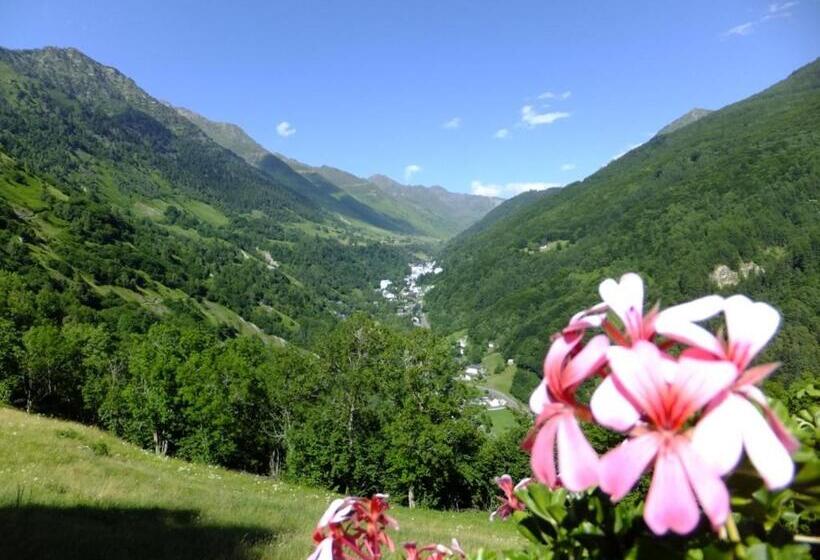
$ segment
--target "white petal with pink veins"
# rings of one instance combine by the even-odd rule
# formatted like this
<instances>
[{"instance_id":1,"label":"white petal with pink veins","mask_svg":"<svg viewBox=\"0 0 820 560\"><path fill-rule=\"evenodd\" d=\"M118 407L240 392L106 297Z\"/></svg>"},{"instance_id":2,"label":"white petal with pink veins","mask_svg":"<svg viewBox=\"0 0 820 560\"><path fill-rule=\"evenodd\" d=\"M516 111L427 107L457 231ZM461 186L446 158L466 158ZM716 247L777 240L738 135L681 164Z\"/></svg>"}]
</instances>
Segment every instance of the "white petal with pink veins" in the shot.
<instances>
[{"instance_id":1,"label":"white petal with pink veins","mask_svg":"<svg viewBox=\"0 0 820 560\"><path fill-rule=\"evenodd\" d=\"M750 402L739 398L737 409L740 416L739 421L742 428L743 443L750 460L763 479L769 489L777 489L786 486L791 482L794 472L794 465L789 453L773 431L760 412Z\"/></svg>"},{"instance_id":2,"label":"white petal with pink veins","mask_svg":"<svg viewBox=\"0 0 820 560\"><path fill-rule=\"evenodd\" d=\"M724 312L726 319L728 339L731 347L745 346L749 348L743 353L745 357L744 363L737 364L741 369L745 368L755 355L760 351L776 332L780 322L780 314L768 304L760 302L753 302L744 296L736 295L726 299Z\"/></svg>"},{"instance_id":3,"label":"white petal with pink veins","mask_svg":"<svg viewBox=\"0 0 820 560\"><path fill-rule=\"evenodd\" d=\"M734 395L729 395L726 399L702 418L694 428L692 440L692 447L702 460L721 474L725 474L731 471L738 463L742 454L743 442L741 425L742 419L737 411L736 401L744 400Z\"/></svg>"},{"instance_id":4,"label":"white petal with pink veins","mask_svg":"<svg viewBox=\"0 0 820 560\"><path fill-rule=\"evenodd\" d=\"M727 488L717 472L702 461L699 455L692 449L689 441L683 435L675 439L675 448L685 470L697 498L713 527L717 528L724 524L729 514L729 496Z\"/></svg>"},{"instance_id":5,"label":"white petal with pink veins","mask_svg":"<svg viewBox=\"0 0 820 560\"><path fill-rule=\"evenodd\" d=\"M597 422L611 429L622 432L628 430L638 421L640 414L616 387L614 379L611 375L602 381L593 394L590 403L591 410Z\"/></svg>"},{"instance_id":6,"label":"white petal with pink veins","mask_svg":"<svg viewBox=\"0 0 820 560\"><path fill-rule=\"evenodd\" d=\"M619 283L612 279L607 279L602 282L599 287L599 293L603 301L624 321L629 310L633 309L639 313L642 313L644 296L643 283L642 279L636 273L626 273L621 278Z\"/></svg>"},{"instance_id":7,"label":"white petal with pink veins","mask_svg":"<svg viewBox=\"0 0 820 560\"><path fill-rule=\"evenodd\" d=\"M690 532L696 527L700 517L700 512L683 467L677 455L669 450L662 450L656 459L654 472L645 504L643 517L650 529L657 535L663 535L670 529L674 532L680 534L686 534Z\"/></svg>"},{"instance_id":8,"label":"white petal with pink veins","mask_svg":"<svg viewBox=\"0 0 820 560\"><path fill-rule=\"evenodd\" d=\"M633 487L650 462L658 452L660 440L656 433L649 433L626 441L609 451L601 458L599 466L599 476L601 489L610 495L612 501L617 501L624 497Z\"/></svg>"},{"instance_id":9,"label":"white petal with pink veins","mask_svg":"<svg viewBox=\"0 0 820 560\"><path fill-rule=\"evenodd\" d=\"M581 431L577 421L572 414L562 414L558 419L557 444L560 482L570 491L578 492L594 486L598 483L598 457L593 449Z\"/></svg>"},{"instance_id":10,"label":"white petal with pink veins","mask_svg":"<svg viewBox=\"0 0 820 560\"><path fill-rule=\"evenodd\" d=\"M537 415L541 413L546 405L550 403L547 391L547 384L545 379L542 380L530 396L529 402L529 406L532 412Z\"/></svg>"}]
</instances>

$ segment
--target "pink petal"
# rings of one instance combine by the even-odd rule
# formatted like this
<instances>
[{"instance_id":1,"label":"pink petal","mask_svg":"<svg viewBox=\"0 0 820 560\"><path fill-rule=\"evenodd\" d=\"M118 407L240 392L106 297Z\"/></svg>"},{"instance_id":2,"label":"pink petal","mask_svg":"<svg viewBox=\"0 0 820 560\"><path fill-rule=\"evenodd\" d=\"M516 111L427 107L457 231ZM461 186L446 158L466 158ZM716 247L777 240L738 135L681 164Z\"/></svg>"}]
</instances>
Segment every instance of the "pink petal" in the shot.
<instances>
[{"instance_id":1,"label":"pink petal","mask_svg":"<svg viewBox=\"0 0 820 560\"><path fill-rule=\"evenodd\" d=\"M735 468L741 457L743 447L742 430L739 424L740 418L736 410L736 401L743 399L731 394L717 406L709 412L698 422L693 431L692 444L695 451L710 467L720 474L726 474Z\"/></svg>"},{"instance_id":2,"label":"pink petal","mask_svg":"<svg viewBox=\"0 0 820 560\"><path fill-rule=\"evenodd\" d=\"M737 382L737 385L754 385L765 379L773 373L781 364L778 362L763 364L750 368L743 372Z\"/></svg>"},{"instance_id":3,"label":"pink petal","mask_svg":"<svg viewBox=\"0 0 820 560\"><path fill-rule=\"evenodd\" d=\"M323 539L307 559L308 560L333 560L333 538L328 537Z\"/></svg>"},{"instance_id":4,"label":"pink petal","mask_svg":"<svg viewBox=\"0 0 820 560\"><path fill-rule=\"evenodd\" d=\"M729 388L736 378L737 372L735 365L730 362L721 360L707 360L693 359L684 354L679 361L678 379L676 381L677 399L669 414L671 418L682 418L681 423L687 419L695 412L712 400L720 393Z\"/></svg>"},{"instance_id":5,"label":"pink petal","mask_svg":"<svg viewBox=\"0 0 820 560\"><path fill-rule=\"evenodd\" d=\"M598 370L606 361L606 350L609 346L609 338L605 335L601 334L593 337L579 353L569 362L564 370L562 387L566 389L574 386L580 383Z\"/></svg>"},{"instance_id":6,"label":"pink petal","mask_svg":"<svg viewBox=\"0 0 820 560\"><path fill-rule=\"evenodd\" d=\"M569 337L559 336L553 342L545 358L543 367L544 371L544 378L550 387L561 387L561 375L566 357L575 347L582 340L580 336Z\"/></svg>"},{"instance_id":7,"label":"pink petal","mask_svg":"<svg viewBox=\"0 0 820 560\"><path fill-rule=\"evenodd\" d=\"M730 346L739 356L732 355L740 370L744 369L766 344L776 332L780 322L780 314L772 307L765 303L752 301L741 295L736 295L726 299L724 312L726 318L727 332Z\"/></svg>"},{"instance_id":8,"label":"pink petal","mask_svg":"<svg viewBox=\"0 0 820 560\"><path fill-rule=\"evenodd\" d=\"M513 491L517 491L525 487L531 483L532 479L528 477L523 479L516 484Z\"/></svg>"},{"instance_id":9,"label":"pink petal","mask_svg":"<svg viewBox=\"0 0 820 560\"><path fill-rule=\"evenodd\" d=\"M502 491L508 496L512 495L513 487L513 483L512 479L509 474L505 474L496 478L495 482Z\"/></svg>"},{"instance_id":10,"label":"pink petal","mask_svg":"<svg viewBox=\"0 0 820 560\"><path fill-rule=\"evenodd\" d=\"M640 417L639 413L617 388L612 376L607 376L596 389L591 398L590 407L597 422L608 428L618 431L626 431L636 423Z\"/></svg>"},{"instance_id":11,"label":"pink petal","mask_svg":"<svg viewBox=\"0 0 820 560\"><path fill-rule=\"evenodd\" d=\"M643 517L650 529L657 535L663 535L670 529L674 532L680 534L686 534L692 531L697 525L700 513L685 472L676 454L667 447L660 450L655 463L655 468L652 480L645 504Z\"/></svg>"},{"instance_id":12,"label":"pink petal","mask_svg":"<svg viewBox=\"0 0 820 560\"><path fill-rule=\"evenodd\" d=\"M349 518L353 508L352 508L349 498L337 498L332 501L320 519L317 525L317 528L323 528L332 523L337 524L342 522Z\"/></svg>"},{"instance_id":13,"label":"pink petal","mask_svg":"<svg viewBox=\"0 0 820 560\"><path fill-rule=\"evenodd\" d=\"M547 404L550 404L550 401L547 390L547 384L546 379L543 379L532 393L529 400L529 406L533 413L537 415L541 413Z\"/></svg>"},{"instance_id":14,"label":"pink petal","mask_svg":"<svg viewBox=\"0 0 820 560\"><path fill-rule=\"evenodd\" d=\"M558 423L556 418L552 418L545 423L539 431L534 441L531 451L531 465L533 473L538 481L546 484L553 489L557 487L557 477L555 465L555 440Z\"/></svg>"},{"instance_id":15,"label":"pink petal","mask_svg":"<svg viewBox=\"0 0 820 560\"><path fill-rule=\"evenodd\" d=\"M581 431L576 418L570 413L558 416L557 444L558 448L559 474L562 485L571 491L578 492L594 486L598 483L598 457L593 449Z\"/></svg>"},{"instance_id":16,"label":"pink petal","mask_svg":"<svg viewBox=\"0 0 820 560\"><path fill-rule=\"evenodd\" d=\"M670 339L705 350L717 356L723 356L724 352L723 347L718 339L707 330L694 322L705 319L719 313L723 305L723 299L717 296L708 296L694 301L669 308L660 312L657 317L654 324L656 332Z\"/></svg>"},{"instance_id":17,"label":"pink petal","mask_svg":"<svg viewBox=\"0 0 820 560\"><path fill-rule=\"evenodd\" d=\"M674 440L675 449L681 461L698 501L709 519L713 528L717 528L724 524L729 514L729 493L723 481L715 470L708 466L692 448L690 443L684 436L679 436Z\"/></svg>"},{"instance_id":18,"label":"pink petal","mask_svg":"<svg viewBox=\"0 0 820 560\"><path fill-rule=\"evenodd\" d=\"M636 311L641 315L643 308L644 291L642 278L634 273L627 273L622 276L619 282L616 283L613 279L607 279L600 284L599 289L599 293L603 301L617 315L625 322L630 309Z\"/></svg>"},{"instance_id":19,"label":"pink petal","mask_svg":"<svg viewBox=\"0 0 820 560\"><path fill-rule=\"evenodd\" d=\"M761 414L750 402L743 399L738 399L737 411L740 416L738 421L742 429L744 446L750 460L763 479L769 489L777 489L787 486L792 480L794 473L794 465L788 451Z\"/></svg>"},{"instance_id":20,"label":"pink petal","mask_svg":"<svg viewBox=\"0 0 820 560\"><path fill-rule=\"evenodd\" d=\"M664 398L667 391L668 378L673 375L676 364L670 360L666 360L654 345L645 341L637 341L632 348L612 347L607 350L607 355L616 386L623 396L629 400L638 411L650 415L654 420L658 420L664 415Z\"/></svg>"},{"instance_id":21,"label":"pink petal","mask_svg":"<svg viewBox=\"0 0 820 560\"><path fill-rule=\"evenodd\" d=\"M633 487L650 462L657 454L660 444L659 437L654 433L648 433L626 441L611 450L600 459L600 488L609 495L614 502L623 498Z\"/></svg>"}]
</instances>

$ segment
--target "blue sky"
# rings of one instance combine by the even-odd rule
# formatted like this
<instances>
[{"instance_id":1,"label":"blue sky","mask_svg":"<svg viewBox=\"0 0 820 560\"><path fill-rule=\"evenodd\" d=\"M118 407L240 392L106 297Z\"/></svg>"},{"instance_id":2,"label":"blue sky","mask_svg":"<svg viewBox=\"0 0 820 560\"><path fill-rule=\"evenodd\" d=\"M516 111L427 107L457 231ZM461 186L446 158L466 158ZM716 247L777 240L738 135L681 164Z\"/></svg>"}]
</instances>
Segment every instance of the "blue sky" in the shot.
<instances>
[{"instance_id":1,"label":"blue sky","mask_svg":"<svg viewBox=\"0 0 820 560\"><path fill-rule=\"evenodd\" d=\"M192 109L212 119L237 123L268 149L311 163L332 165L365 176L379 172L410 183L440 184L451 190L509 196L525 188L567 183L585 177L693 107L719 108L765 88L820 55L820 0L767 2L750 0L617 2L436 0L165 2L0 0L0 45L13 48L72 45L101 62L117 67L155 97Z\"/></svg>"}]
</instances>

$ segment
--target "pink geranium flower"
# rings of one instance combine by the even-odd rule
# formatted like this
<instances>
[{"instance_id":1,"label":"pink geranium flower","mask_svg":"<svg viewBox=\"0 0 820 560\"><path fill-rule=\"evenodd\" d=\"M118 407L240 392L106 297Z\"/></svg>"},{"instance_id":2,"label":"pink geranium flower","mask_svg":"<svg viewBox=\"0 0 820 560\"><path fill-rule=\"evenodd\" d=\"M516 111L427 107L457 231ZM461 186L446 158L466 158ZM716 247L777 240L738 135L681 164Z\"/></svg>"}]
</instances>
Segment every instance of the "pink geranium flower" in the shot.
<instances>
[{"instance_id":1,"label":"pink geranium flower","mask_svg":"<svg viewBox=\"0 0 820 560\"><path fill-rule=\"evenodd\" d=\"M631 348L611 347L607 353L614 381L618 389L647 422L633 429L631 438L602 457L600 464L600 487L617 502L627 494L650 463L654 463L654 472L644 508L644 519L653 532L660 535L670 530L680 534L690 533L696 526L700 517L698 502L715 528L722 525L730 512L728 492L718 472L709 466L695 450L685 432L687 422L712 399L731 384L734 378L732 365L719 361L703 361L684 357L676 361L649 342L638 341ZM597 406L605 406L606 401L599 401Z\"/></svg>"},{"instance_id":2,"label":"pink geranium flower","mask_svg":"<svg viewBox=\"0 0 820 560\"><path fill-rule=\"evenodd\" d=\"M530 407L537 416L535 436L526 442L525 446L530 448L532 469L537 479L553 488L561 485L572 491L580 491L597 485L598 457L581 431L576 417L589 418L589 410L576 401L575 392L582 382L595 373L604 363L609 342L606 336L600 335L593 338L573 356L581 341L581 334L576 333L570 336L564 335L555 339L544 361L544 379L530 397ZM556 471L556 446L558 467Z\"/></svg>"},{"instance_id":3,"label":"pink geranium flower","mask_svg":"<svg viewBox=\"0 0 820 560\"><path fill-rule=\"evenodd\" d=\"M636 273L627 273L622 276L618 282L612 279L606 279L599 285L599 293L603 302L621 321L623 325L623 333L619 332L609 322L604 322L603 327L614 341L623 346L628 346L640 340L649 340L654 333L654 321L658 310L654 308L644 316L643 310L644 296L644 288L642 279Z\"/></svg>"},{"instance_id":4,"label":"pink geranium flower","mask_svg":"<svg viewBox=\"0 0 820 560\"><path fill-rule=\"evenodd\" d=\"M724 300L715 295L674 307L662 312L657 321L658 332L669 338L692 345L697 349L686 351L688 355L729 362L735 367L735 379L729 390L712 403L710 410L694 431L693 444L705 459L722 474L730 472L739 463L744 447L750 460L770 489L785 487L793 479L794 467L790 454L796 450L798 443L769 407L766 398L756 385L770 375L780 364L772 363L750 367L751 362L772 337L779 326L780 314L766 303L753 302L744 296L737 295ZM724 311L728 336L726 340L716 337L695 323L713 316Z\"/></svg>"},{"instance_id":5,"label":"pink geranium flower","mask_svg":"<svg viewBox=\"0 0 820 560\"><path fill-rule=\"evenodd\" d=\"M509 474L505 474L495 479L495 482L504 493L504 497L499 497L502 503L490 516L491 521L496 517L503 519L507 518L515 511L525 510L525 505L516 497L515 492L524 487L531 482L530 478L523 479L513 487L513 481Z\"/></svg>"}]
</instances>

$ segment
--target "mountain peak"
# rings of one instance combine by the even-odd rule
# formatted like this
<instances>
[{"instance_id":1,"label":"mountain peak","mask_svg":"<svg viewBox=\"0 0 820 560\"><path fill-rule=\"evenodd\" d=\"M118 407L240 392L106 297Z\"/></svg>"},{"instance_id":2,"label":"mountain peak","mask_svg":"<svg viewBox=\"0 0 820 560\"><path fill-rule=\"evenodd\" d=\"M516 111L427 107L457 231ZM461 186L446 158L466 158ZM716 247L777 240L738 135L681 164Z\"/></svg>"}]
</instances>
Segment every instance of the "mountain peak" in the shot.
<instances>
[{"instance_id":1,"label":"mountain peak","mask_svg":"<svg viewBox=\"0 0 820 560\"><path fill-rule=\"evenodd\" d=\"M697 121L713 112L712 110L701 108L693 108L682 116L676 119L661 129L657 134L662 135L670 134L671 133Z\"/></svg>"}]
</instances>

